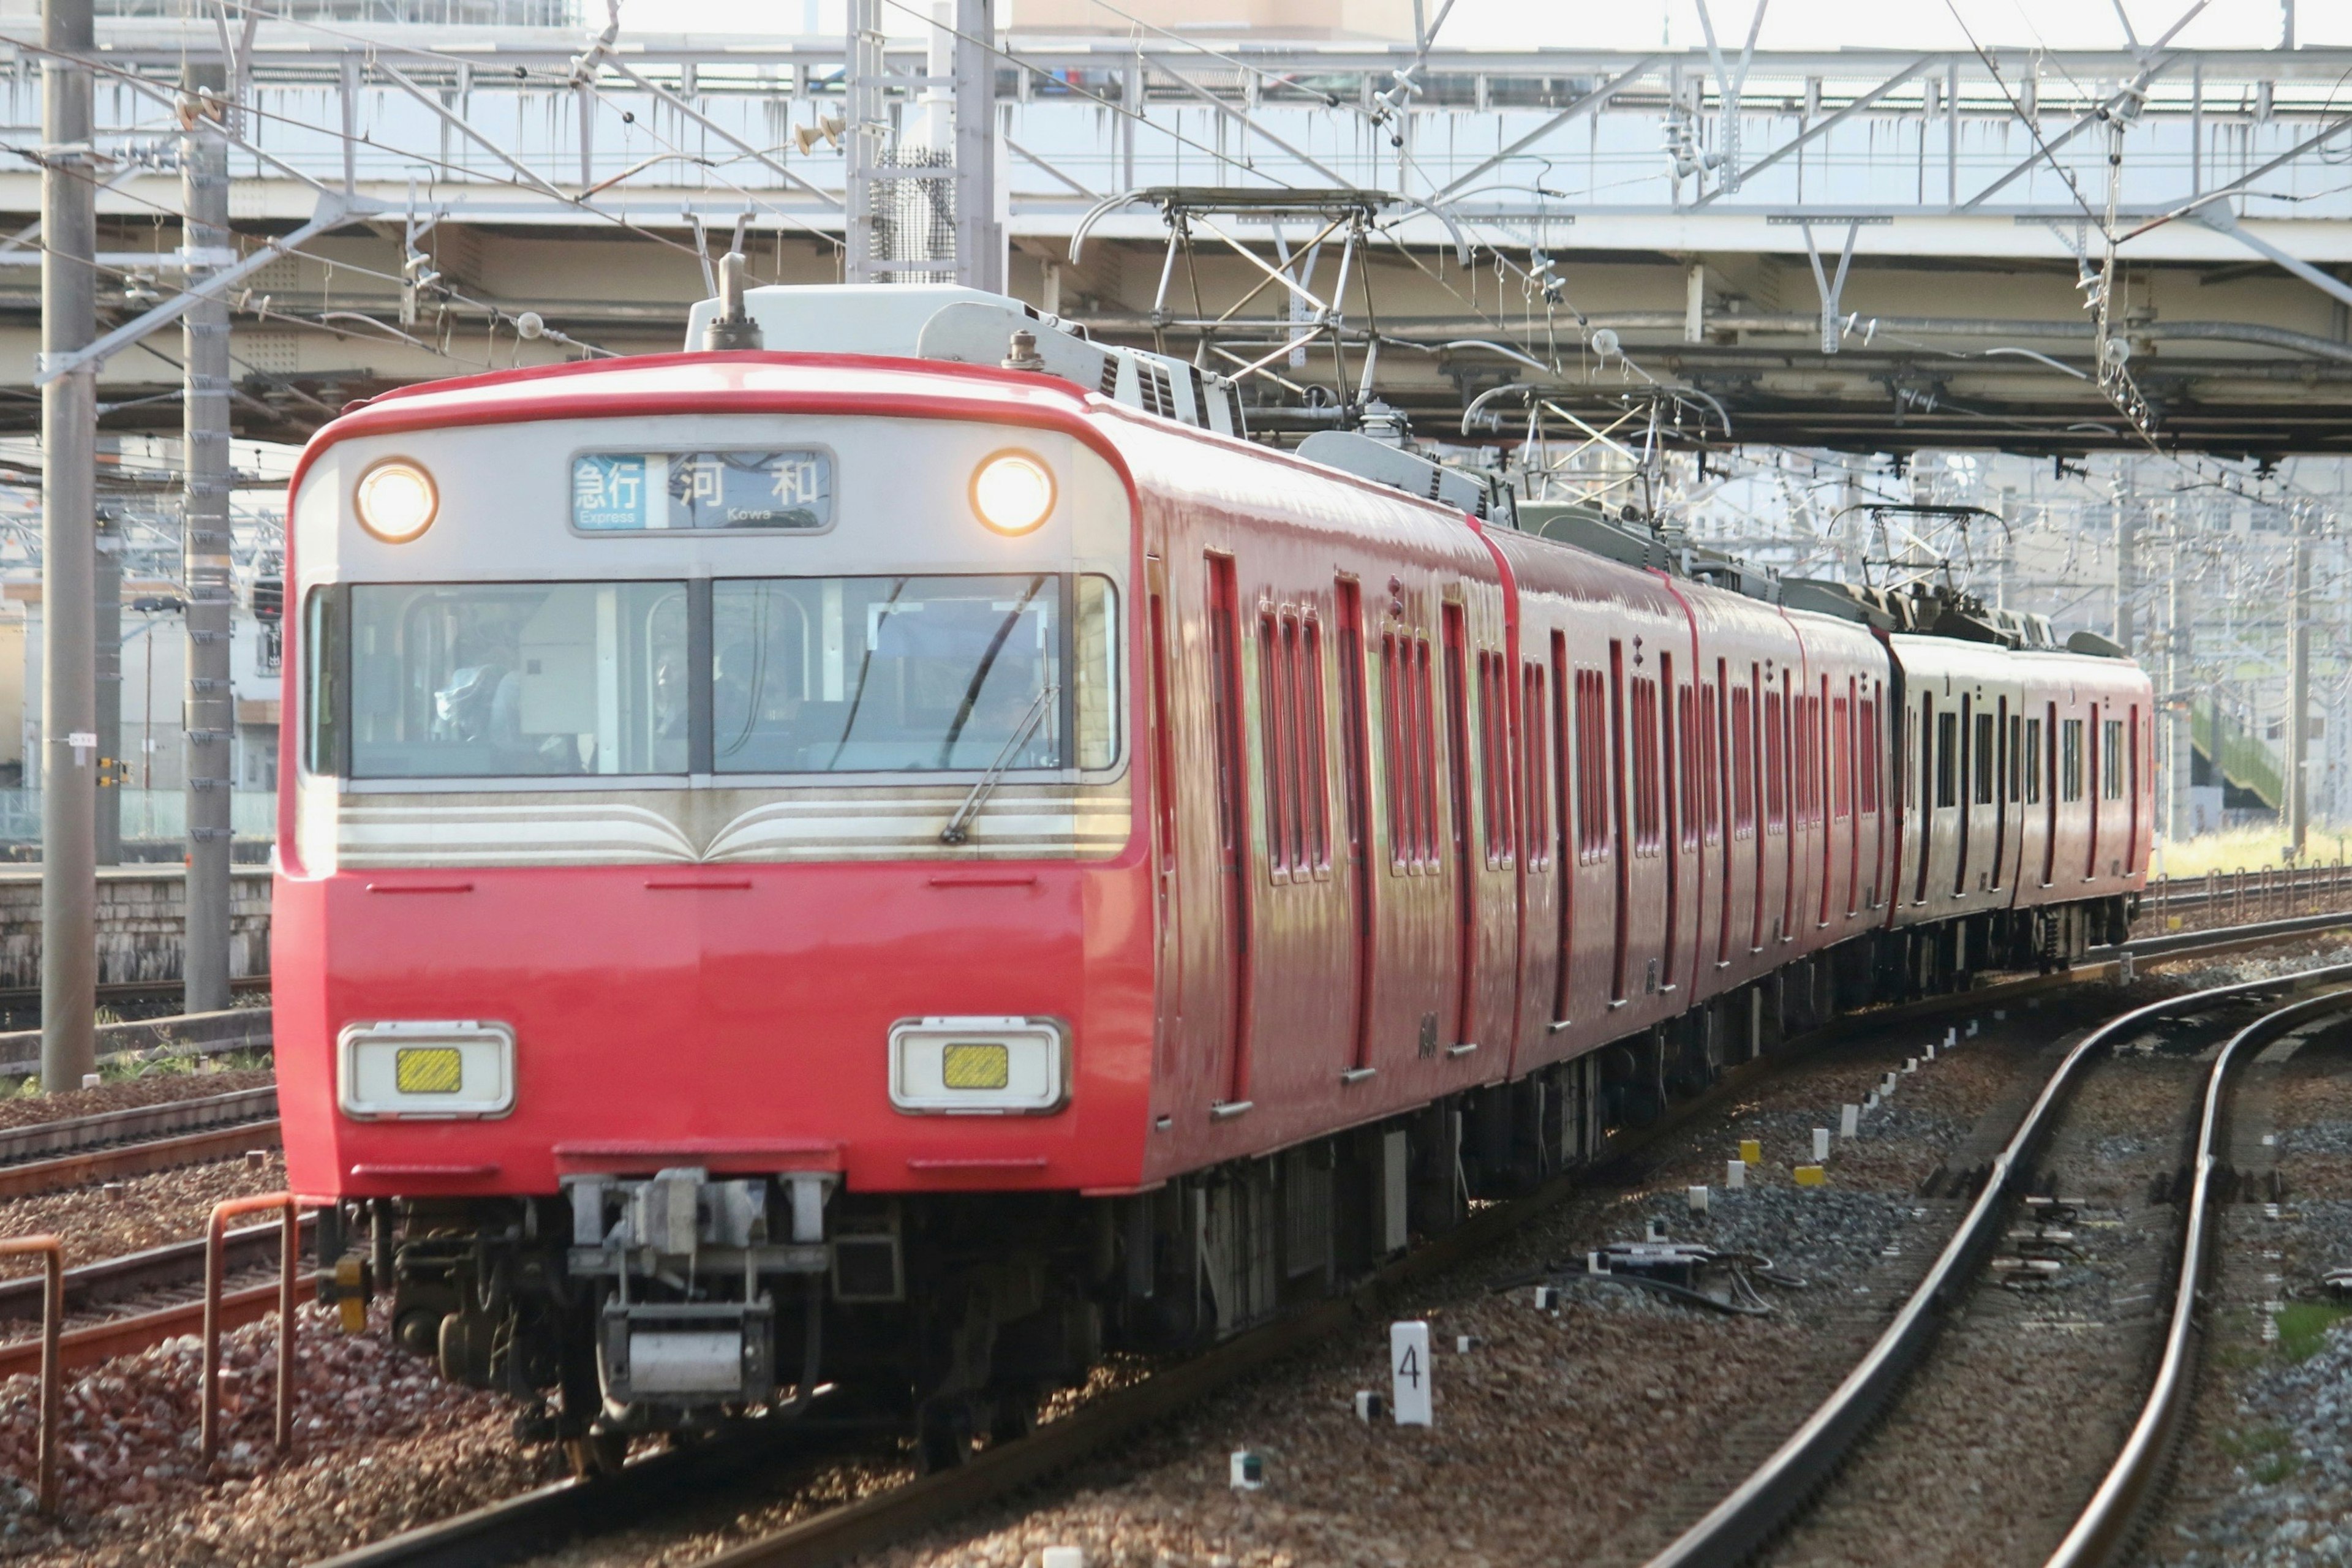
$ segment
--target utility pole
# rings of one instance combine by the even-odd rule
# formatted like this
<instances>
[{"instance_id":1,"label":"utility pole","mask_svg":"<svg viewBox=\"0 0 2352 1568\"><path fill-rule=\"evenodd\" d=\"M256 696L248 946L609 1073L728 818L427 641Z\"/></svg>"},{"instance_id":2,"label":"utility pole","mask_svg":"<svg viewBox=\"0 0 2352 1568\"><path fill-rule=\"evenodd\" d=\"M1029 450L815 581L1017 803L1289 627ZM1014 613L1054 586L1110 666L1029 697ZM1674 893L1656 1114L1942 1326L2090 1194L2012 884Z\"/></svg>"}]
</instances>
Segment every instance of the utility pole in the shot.
<instances>
[{"instance_id":1,"label":"utility pole","mask_svg":"<svg viewBox=\"0 0 2352 1568\"><path fill-rule=\"evenodd\" d=\"M111 510L100 510L95 518L94 608L93 637L96 724L100 775L96 779L94 837L96 865L116 866L121 861L121 789L129 774L122 758L121 702L121 529Z\"/></svg>"},{"instance_id":2,"label":"utility pole","mask_svg":"<svg viewBox=\"0 0 2352 1568\"><path fill-rule=\"evenodd\" d=\"M184 491L183 516L187 679L184 704L187 838L183 1006L189 1014L226 1009L230 1004L231 831L230 753L236 721L229 656L234 585L231 551L228 310L225 300L206 295L183 316ZM194 290L220 263L199 258L226 256L230 245L226 147L219 118L228 113L226 68L219 65L189 65L183 70L181 155L187 287Z\"/></svg>"},{"instance_id":3,"label":"utility pole","mask_svg":"<svg viewBox=\"0 0 2352 1568\"><path fill-rule=\"evenodd\" d=\"M43 644L40 775L42 789L42 1084L47 1093L74 1089L95 1068L95 939L94 783L97 752L92 618L95 564L95 366L85 366L51 380L43 389ZM73 353L94 339L95 179L92 154L92 85L89 60L95 52L91 0L43 0L42 340L45 357Z\"/></svg>"},{"instance_id":4,"label":"utility pole","mask_svg":"<svg viewBox=\"0 0 2352 1568\"><path fill-rule=\"evenodd\" d=\"M2137 519L2134 504L2126 499L2126 473L2119 468L2112 491L2113 523L2115 548L2115 600L2114 639L2129 656L2135 650L2133 596L2137 589L2136 540Z\"/></svg>"},{"instance_id":5,"label":"utility pole","mask_svg":"<svg viewBox=\"0 0 2352 1568\"><path fill-rule=\"evenodd\" d=\"M955 0L956 33L953 50L956 281L968 287L1002 294L1004 288L1004 238L996 211L995 34L990 0Z\"/></svg>"},{"instance_id":6,"label":"utility pole","mask_svg":"<svg viewBox=\"0 0 2352 1568\"><path fill-rule=\"evenodd\" d=\"M2193 596L2188 581L2189 563L2176 541L2168 598L2168 634L2166 641L2164 719L2166 785L2163 819L2166 841L2175 844L2192 836L2193 822L2189 791L2193 771L2192 713L2187 689L2191 678Z\"/></svg>"},{"instance_id":7,"label":"utility pole","mask_svg":"<svg viewBox=\"0 0 2352 1568\"><path fill-rule=\"evenodd\" d=\"M2306 765L2308 734L2310 644L2309 629L2310 585L2309 546L2300 509L2292 515L2292 570L2289 602L2289 696L2285 727L2286 745L2288 848L2298 860L2305 850L2308 828Z\"/></svg>"}]
</instances>

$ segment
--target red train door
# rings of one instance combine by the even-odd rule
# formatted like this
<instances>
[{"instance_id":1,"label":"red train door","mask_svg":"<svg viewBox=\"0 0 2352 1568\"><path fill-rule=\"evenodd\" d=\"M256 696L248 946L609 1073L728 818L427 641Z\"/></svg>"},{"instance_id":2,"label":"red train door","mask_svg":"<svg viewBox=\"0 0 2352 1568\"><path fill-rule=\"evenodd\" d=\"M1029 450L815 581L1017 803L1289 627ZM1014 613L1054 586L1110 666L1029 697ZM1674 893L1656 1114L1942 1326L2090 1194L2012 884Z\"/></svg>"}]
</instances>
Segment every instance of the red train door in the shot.
<instances>
[{"instance_id":1,"label":"red train door","mask_svg":"<svg viewBox=\"0 0 2352 1568\"><path fill-rule=\"evenodd\" d=\"M1626 781L1629 764L1626 744L1623 647L1621 640L1612 639L1610 646L1610 795L1613 813L1615 868L1612 1001L1621 1005L1625 1000L1632 846L1628 817Z\"/></svg>"},{"instance_id":2,"label":"red train door","mask_svg":"<svg viewBox=\"0 0 2352 1568\"><path fill-rule=\"evenodd\" d=\"M1227 1043L1223 1101L1238 1106L1249 1096L1248 1039L1253 992L1249 898L1250 859L1242 711L1243 695L1235 567L1232 557L1213 554L1208 556L1211 676L1225 952L1223 955L1230 981L1223 999L1229 1014L1223 1033Z\"/></svg>"},{"instance_id":3,"label":"red train door","mask_svg":"<svg viewBox=\"0 0 2352 1568\"><path fill-rule=\"evenodd\" d=\"M1716 681L1705 716L1713 764L1708 774L1710 810L1717 813L1717 841L1721 847L1720 871L1720 909L1716 961L1718 969L1728 964L1730 934L1733 919L1733 865L1736 816L1731 795L1735 771L1728 727L1731 700L1727 660L1717 659Z\"/></svg>"},{"instance_id":4,"label":"red train door","mask_svg":"<svg viewBox=\"0 0 2352 1568\"><path fill-rule=\"evenodd\" d=\"M1763 785L1759 763L1764 750L1760 740L1764 704L1759 664L1751 662L1748 710L1735 742L1745 749L1745 798L1754 857L1749 953L1762 952L1768 833L1762 802Z\"/></svg>"},{"instance_id":5,"label":"red train door","mask_svg":"<svg viewBox=\"0 0 2352 1568\"><path fill-rule=\"evenodd\" d=\"M1918 863L1914 897L1916 903L1927 902L1935 808L1937 805L1935 715L1932 697L1922 692L1919 712L1920 736L1920 766L1917 789L1919 806Z\"/></svg>"},{"instance_id":6,"label":"red train door","mask_svg":"<svg viewBox=\"0 0 2352 1568\"><path fill-rule=\"evenodd\" d=\"M2123 864L2126 868L2136 868L2138 864L2138 844L2140 833L2140 792L2141 788L2139 707L2135 703L2128 709L2128 826L2126 855Z\"/></svg>"},{"instance_id":7,"label":"red train door","mask_svg":"<svg viewBox=\"0 0 2352 1568\"><path fill-rule=\"evenodd\" d=\"M2103 748L2102 708L2095 701L2088 706L2083 749L2088 753L2084 766L2087 775L2087 785L2084 796L2087 826L2087 837L2084 877L2086 881L2095 877L2101 822L2104 783L2101 771Z\"/></svg>"},{"instance_id":8,"label":"red train door","mask_svg":"<svg viewBox=\"0 0 2352 1568\"><path fill-rule=\"evenodd\" d=\"M1464 611L1459 605L1446 604L1443 610L1444 668L1453 861L1457 894L1457 942L1454 1043L1466 1045L1474 1040L1475 934L1476 917L1473 842L1471 760L1468 730L1469 700Z\"/></svg>"},{"instance_id":9,"label":"red train door","mask_svg":"<svg viewBox=\"0 0 2352 1568\"><path fill-rule=\"evenodd\" d=\"M1161 1014L1160 1021L1160 1070L1164 1078L1174 1069L1166 1054L1181 1032L1183 997L1177 825L1176 737L1172 729L1168 638L1166 622L1164 566L1155 560L1148 565L1151 697L1151 748L1156 896L1160 940Z\"/></svg>"},{"instance_id":10,"label":"red train door","mask_svg":"<svg viewBox=\"0 0 2352 1568\"><path fill-rule=\"evenodd\" d=\"M2041 885L2048 888L2053 881L2058 824L2060 735L2057 705L2053 702L2047 705L2042 747L2045 779L2045 837Z\"/></svg>"},{"instance_id":11,"label":"red train door","mask_svg":"<svg viewBox=\"0 0 2352 1568\"><path fill-rule=\"evenodd\" d=\"M1990 868L1990 887L1997 891L2001 888L2008 831L2008 780L2011 771L2010 733L2011 724L2005 695L1998 700L1995 727L1997 759L1993 777L1994 798L1996 806L1992 865Z\"/></svg>"},{"instance_id":12,"label":"red train door","mask_svg":"<svg viewBox=\"0 0 2352 1568\"><path fill-rule=\"evenodd\" d=\"M1571 826L1570 669L1565 632L1551 633L1549 651L1551 683L1554 815L1556 823L1557 964L1552 1017L1559 1023L1570 1019L1573 915L1572 887L1583 844Z\"/></svg>"},{"instance_id":13,"label":"red train door","mask_svg":"<svg viewBox=\"0 0 2352 1568\"><path fill-rule=\"evenodd\" d=\"M1369 717L1365 689L1365 658L1360 584L1343 577L1336 584L1341 703L1345 810L1353 947L1353 1010L1349 1072L1360 1072L1370 1068L1374 973L1373 870L1370 860L1369 807L1370 798Z\"/></svg>"},{"instance_id":14,"label":"red train door","mask_svg":"<svg viewBox=\"0 0 2352 1568\"><path fill-rule=\"evenodd\" d=\"M1660 654L1660 700L1664 706L1656 721L1662 752L1659 780L1664 797L1663 837L1664 855L1666 900L1660 982L1666 990L1673 990L1676 952L1680 938L1682 822L1677 802L1677 784L1685 756L1677 724L1677 691L1672 654Z\"/></svg>"}]
</instances>

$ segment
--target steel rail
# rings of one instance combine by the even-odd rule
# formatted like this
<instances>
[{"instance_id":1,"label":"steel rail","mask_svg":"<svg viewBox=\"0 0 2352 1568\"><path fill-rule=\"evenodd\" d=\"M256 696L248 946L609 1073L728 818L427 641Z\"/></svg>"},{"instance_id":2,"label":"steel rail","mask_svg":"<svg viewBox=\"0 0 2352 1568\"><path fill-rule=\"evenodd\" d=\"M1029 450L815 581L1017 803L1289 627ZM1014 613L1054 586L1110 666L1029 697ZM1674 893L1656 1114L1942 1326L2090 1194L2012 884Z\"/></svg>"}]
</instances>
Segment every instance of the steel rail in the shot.
<instances>
[{"instance_id":1,"label":"steel rail","mask_svg":"<svg viewBox=\"0 0 2352 1568\"><path fill-rule=\"evenodd\" d=\"M2212 1240L2218 1223L2212 1189L2225 1083L2240 1054L2293 1031L2315 1016L2352 1009L2352 993L2338 991L2290 1005L2265 1016L2234 1035L2218 1054L2205 1086L2178 1279L2163 1351L2147 1401L2118 1458L2058 1549L2049 1558L2045 1568L2100 1568L2127 1545L2144 1506L2164 1473L2195 1390L2196 1358L2203 1336L2199 1308L2212 1261Z\"/></svg>"},{"instance_id":2,"label":"steel rail","mask_svg":"<svg viewBox=\"0 0 2352 1568\"><path fill-rule=\"evenodd\" d=\"M0 1167L0 1200L32 1195L116 1178L221 1159L250 1150L274 1146L280 1142L281 1123L277 1118L87 1151L47 1160Z\"/></svg>"},{"instance_id":3,"label":"steel rail","mask_svg":"<svg viewBox=\"0 0 2352 1568\"><path fill-rule=\"evenodd\" d=\"M275 1120L278 1096L273 1085L226 1092L0 1130L0 1166L144 1139L226 1125Z\"/></svg>"},{"instance_id":4,"label":"steel rail","mask_svg":"<svg viewBox=\"0 0 2352 1568\"><path fill-rule=\"evenodd\" d=\"M1955 1234L1877 1342L1838 1387L1769 1458L1706 1515L1651 1560L1646 1568L1737 1568L1790 1522L1842 1463L1930 1348L1950 1310L1973 1284L2000 1237L2002 1219L2017 1182L2032 1168L2052 1134L2061 1107L2093 1057L2153 1019L2235 997L2312 984L2352 981L2352 963L2199 990L2131 1009L2095 1029L2070 1050L2051 1076L2004 1150L1995 1158L1988 1179ZM2265 1022L2315 1009L2314 1003L2352 1007L2352 994L2338 993L2275 1011L2235 1037L2231 1046L2254 1036ZM2208 1136L2210 1121L2232 1052L2219 1057L2207 1088ZM2129 1500L2135 1504L2145 1484L2144 1472L2137 1472ZM2069 1560L2083 1568L2097 1559Z\"/></svg>"}]
</instances>

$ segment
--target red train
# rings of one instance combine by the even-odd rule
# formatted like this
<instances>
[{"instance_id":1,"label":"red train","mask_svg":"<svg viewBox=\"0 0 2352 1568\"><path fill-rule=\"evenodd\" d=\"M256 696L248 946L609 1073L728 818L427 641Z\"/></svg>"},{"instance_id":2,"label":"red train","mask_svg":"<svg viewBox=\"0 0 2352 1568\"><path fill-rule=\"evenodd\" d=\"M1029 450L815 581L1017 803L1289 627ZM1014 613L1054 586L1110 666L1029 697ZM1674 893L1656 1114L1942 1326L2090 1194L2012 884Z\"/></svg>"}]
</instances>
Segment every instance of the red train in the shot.
<instances>
[{"instance_id":1,"label":"red train","mask_svg":"<svg viewBox=\"0 0 2352 1568\"><path fill-rule=\"evenodd\" d=\"M438 382L372 401L319 433L292 481L286 733L275 930L278 1064L293 1182L368 1233L339 1290L389 1289L398 1334L455 1378L514 1393L523 1430L607 1461L623 1437L815 1394L908 1415L933 1465L1011 1431L1108 1345L1171 1345L1229 1331L1349 1281L1485 1194L1526 1185L1841 1005L1947 985L1981 966L2059 963L2121 930L2144 873L2150 812L2150 685L2126 658L2051 649L2046 627L1954 596L1778 583L1590 516L1514 514L1507 492L1360 436L1317 436L1295 456L1247 441L1233 386L1175 360L1093 343L1012 301L950 288L756 289L722 331L791 352L694 353Z\"/></svg>"}]
</instances>

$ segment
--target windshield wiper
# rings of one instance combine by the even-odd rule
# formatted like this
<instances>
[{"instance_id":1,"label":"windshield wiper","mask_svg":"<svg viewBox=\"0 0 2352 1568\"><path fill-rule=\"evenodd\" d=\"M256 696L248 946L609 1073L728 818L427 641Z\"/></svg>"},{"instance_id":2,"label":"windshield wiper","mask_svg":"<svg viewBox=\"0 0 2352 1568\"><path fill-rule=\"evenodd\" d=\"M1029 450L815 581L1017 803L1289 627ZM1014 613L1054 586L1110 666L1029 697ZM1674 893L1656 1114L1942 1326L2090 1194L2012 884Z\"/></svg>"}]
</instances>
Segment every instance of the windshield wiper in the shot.
<instances>
[{"instance_id":1,"label":"windshield wiper","mask_svg":"<svg viewBox=\"0 0 2352 1568\"><path fill-rule=\"evenodd\" d=\"M940 842L951 846L961 845L969 839L969 826L982 803L998 784L1015 755L1042 721L1051 701L1058 694L1058 683L1048 682L1041 689L991 767L977 781L940 834Z\"/></svg>"}]
</instances>

